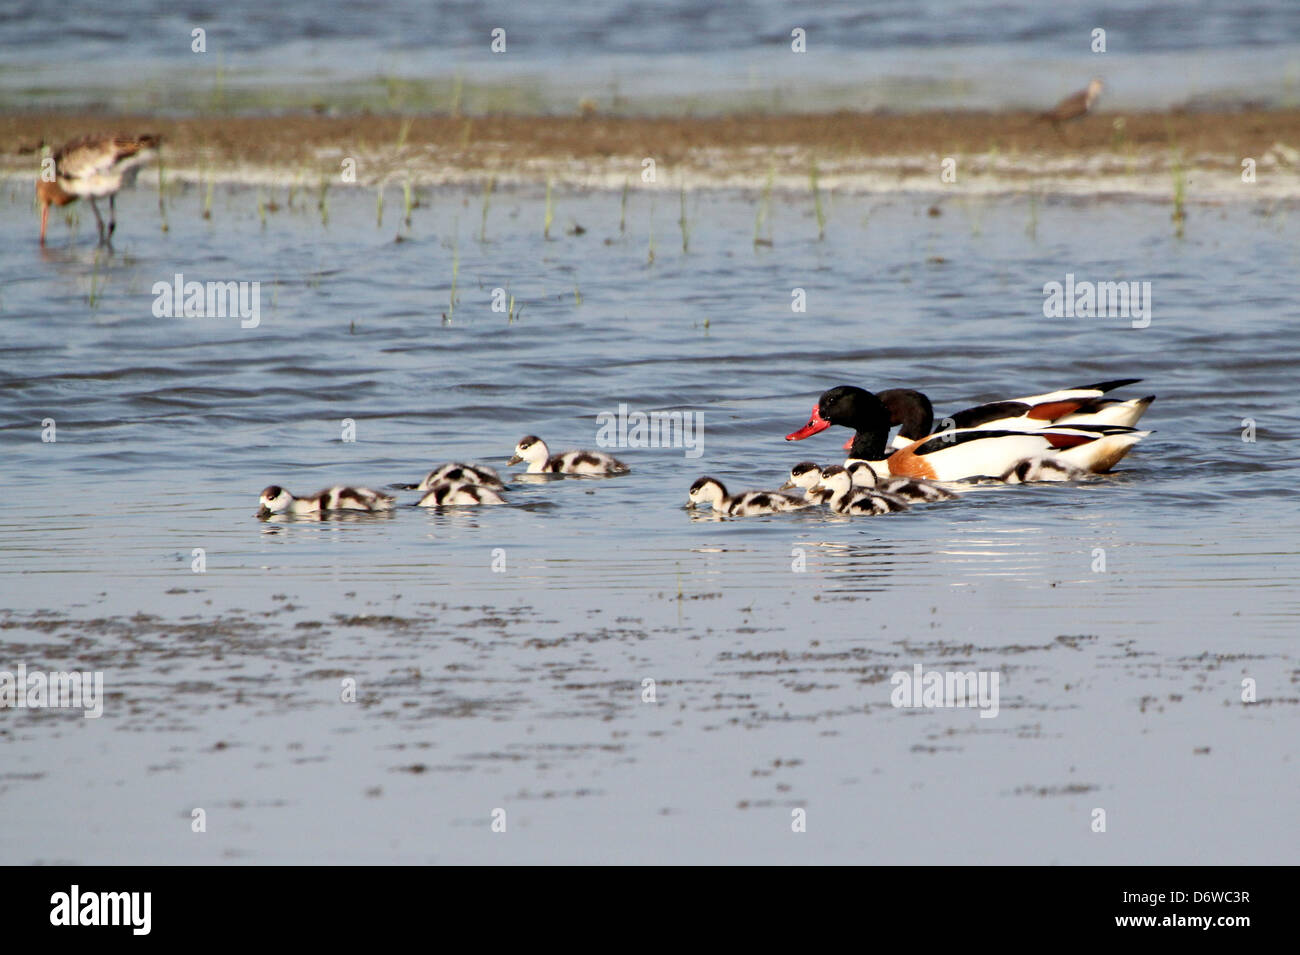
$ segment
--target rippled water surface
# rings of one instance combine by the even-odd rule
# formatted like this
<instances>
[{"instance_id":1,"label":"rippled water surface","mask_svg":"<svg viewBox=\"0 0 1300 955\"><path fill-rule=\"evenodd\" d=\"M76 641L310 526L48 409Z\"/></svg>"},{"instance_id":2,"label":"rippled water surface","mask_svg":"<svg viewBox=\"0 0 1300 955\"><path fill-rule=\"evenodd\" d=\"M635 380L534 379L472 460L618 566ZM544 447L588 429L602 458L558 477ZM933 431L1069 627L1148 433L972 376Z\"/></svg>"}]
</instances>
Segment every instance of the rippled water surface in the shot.
<instances>
[{"instance_id":1,"label":"rippled water surface","mask_svg":"<svg viewBox=\"0 0 1300 955\"><path fill-rule=\"evenodd\" d=\"M514 3L453 0L291 0L271 6L251 0L179 5L149 0L63 5L59 31L50 31L46 7L35 0L16 0L0 10L0 105L18 109L109 106L143 111L239 108L262 111L294 107L450 108L572 111L580 98L594 98L605 111L701 112L743 106L762 109L1046 107L1100 71L1109 83L1106 108L1161 107L1217 101L1295 103L1300 77L1300 8L1291 0L1161 3L1144 0L1111 0L1103 5L981 0L828 0L820 3L605 0L580 5L554 0ZM804 30L804 55L792 53L794 29ZM504 31L505 48L494 53L491 45L494 30ZM195 53L194 30L204 30L202 53Z\"/></svg>"},{"instance_id":2,"label":"rippled water surface","mask_svg":"<svg viewBox=\"0 0 1300 955\"><path fill-rule=\"evenodd\" d=\"M115 253L96 253L84 216L75 229L55 215L49 250L38 251L27 184L7 184L0 199L0 445L6 506L0 514L1 667L103 670L108 699L99 721L63 711L0 710L0 857L12 862L295 861L1278 862L1294 858L1296 823L1296 371L1300 364L1294 207L1194 206L1180 240L1163 204L939 200L834 195L822 242L807 195L776 196L755 247L756 194L687 195L688 251L683 252L680 196L632 192L621 232L619 194L557 195L549 240L541 194L497 190L484 221L480 195L428 191L404 227L397 193L377 227L373 193L330 192L324 224L316 195L276 196L263 226L254 190L218 190L207 221L197 191L171 196L163 232L154 190L123 193ZM924 389L941 409L1114 377L1142 377L1153 433L1110 477L1081 485L976 488L959 500L885 518L844 520L811 513L718 522L683 509L690 481L709 472L735 488L776 486L794 461L839 457L840 429L788 445L821 389L840 383ZM266 525L253 517L260 488L413 481L440 460L477 460L501 468L521 434L538 433L557 449L595 445L598 415L619 407L702 413L704 450L620 448L629 476L510 486L509 506L443 515L405 506L387 517ZM1001 673L1000 713L891 707L891 675L914 666ZM1043 284L1066 277L1151 281L1153 320L1042 318ZM261 320L154 318L152 286L185 279L260 282ZM516 320L490 308L496 287L515 297ZM791 833L792 809L807 809L807 833ZM207 833L190 832L193 808L207 810ZM345 679L356 680L358 703L338 702ZM1258 703L1242 703L1242 680L1256 681ZM507 833L489 830L496 808L507 811ZM794 288L806 290L807 313L791 311ZM1107 811L1107 833L1090 830L1096 808Z\"/></svg>"}]
</instances>

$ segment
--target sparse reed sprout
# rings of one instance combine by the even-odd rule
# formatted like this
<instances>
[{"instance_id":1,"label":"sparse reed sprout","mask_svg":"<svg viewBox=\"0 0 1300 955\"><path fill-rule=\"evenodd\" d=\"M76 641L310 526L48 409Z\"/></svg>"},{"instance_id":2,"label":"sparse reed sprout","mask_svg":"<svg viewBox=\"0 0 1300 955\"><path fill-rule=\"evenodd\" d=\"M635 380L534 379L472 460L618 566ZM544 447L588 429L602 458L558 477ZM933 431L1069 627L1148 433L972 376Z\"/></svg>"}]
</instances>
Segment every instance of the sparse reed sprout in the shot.
<instances>
[{"instance_id":1,"label":"sparse reed sprout","mask_svg":"<svg viewBox=\"0 0 1300 955\"><path fill-rule=\"evenodd\" d=\"M489 176L484 186L482 206L482 212L480 234L479 239L481 243L486 243L486 228L490 205L490 200L494 185L494 176Z\"/></svg>"},{"instance_id":2,"label":"sparse reed sprout","mask_svg":"<svg viewBox=\"0 0 1300 955\"><path fill-rule=\"evenodd\" d=\"M680 215L679 222L682 238L682 250L683 254L687 254L689 250L690 229L687 217L685 190L683 185L680 192Z\"/></svg>"},{"instance_id":3,"label":"sparse reed sprout","mask_svg":"<svg viewBox=\"0 0 1300 955\"><path fill-rule=\"evenodd\" d=\"M825 233L826 217L823 205L821 191L819 187L819 174L817 165L815 161L811 164L810 175L810 183L814 204L814 210L818 228L818 241L824 240Z\"/></svg>"},{"instance_id":4,"label":"sparse reed sprout","mask_svg":"<svg viewBox=\"0 0 1300 955\"><path fill-rule=\"evenodd\" d=\"M772 229L770 217L770 211L775 175L775 165L769 167L768 175L762 191L756 216L754 239L754 246L767 245L772 246ZM762 234L765 224L767 228L767 236L765 240Z\"/></svg>"},{"instance_id":5,"label":"sparse reed sprout","mask_svg":"<svg viewBox=\"0 0 1300 955\"><path fill-rule=\"evenodd\" d=\"M548 176L546 184L544 220L544 227L543 234L545 239L549 240L549 232L554 219L553 190L553 178Z\"/></svg>"},{"instance_id":6,"label":"sparse reed sprout","mask_svg":"<svg viewBox=\"0 0 1300 955\"><path fill-rule=\"evenodd\" d=\"M1181 156L1177 156L1172 167L1173 189L1172 201L1173 205L1172 220L1175 225L1175 233L1178 238L1182 238L1184 234L1186 189L1186 175Z\"/></svg>"}]
</instances>

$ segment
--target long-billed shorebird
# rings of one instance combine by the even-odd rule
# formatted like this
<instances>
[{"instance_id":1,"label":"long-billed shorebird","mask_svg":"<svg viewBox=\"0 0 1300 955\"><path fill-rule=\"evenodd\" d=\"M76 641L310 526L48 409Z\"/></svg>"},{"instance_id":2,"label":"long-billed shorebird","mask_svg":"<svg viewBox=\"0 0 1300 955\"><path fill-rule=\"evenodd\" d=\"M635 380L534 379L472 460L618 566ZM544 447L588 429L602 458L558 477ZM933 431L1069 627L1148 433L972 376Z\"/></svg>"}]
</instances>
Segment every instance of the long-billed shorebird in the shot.
<instances>
[{"instance_id":1,"label":"long-billed shorebird","mask_svg":"<svg viewBox=\"0 0 1300 955\"><path fill-rule=\"evenodd\" d=\"M101 245L110 242L115 228L115 195L122 187L133 182L141 165L151 157L159 142L158 136L122 137L102 135L84 137L67 143L54 154L51 174L43 171L37 182L37 194L41 207L40 243L44 246L49 205L63 206L80 198L87 198L96 217ZM110 220L106 231L95 200L107 196L110 200Z\"/></svg>"},{"instance_id":2,"label":"long-billed shorebird","mask_svg":"<svg viewBox=\"0 0 1300 955\"><path fill-rule=\"evenodd\" d=\"M1103 83L1099 78L1093 78L1085 89L1077 92L1063 99L1052 109L1040 115L1041 120L1051 122L1054 127L1059 127L1059 124L1079 118L1089 113L1103 90Z\"/></svg>"}]
</instances>

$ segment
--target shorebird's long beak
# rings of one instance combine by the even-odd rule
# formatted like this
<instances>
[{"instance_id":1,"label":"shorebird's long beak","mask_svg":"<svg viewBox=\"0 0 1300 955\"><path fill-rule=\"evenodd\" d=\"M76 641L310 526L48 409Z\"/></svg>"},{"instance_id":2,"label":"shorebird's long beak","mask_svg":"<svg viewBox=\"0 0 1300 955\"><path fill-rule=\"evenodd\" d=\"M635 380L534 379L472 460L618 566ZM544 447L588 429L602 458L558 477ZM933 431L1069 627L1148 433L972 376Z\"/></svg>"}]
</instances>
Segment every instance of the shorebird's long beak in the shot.
<instances>
[{"instance_id":1,"label":"shorebird's long beak","mask_svg":"<svg viewBox=\"0 0 1300 955\"><path fill-rule=\"evenodd\" d=\"M785 440L802 440L831 426L831 422L821 416L818 407L814 406L810 420L805 426L787 435Z\"/></svg>"}]
</instances>

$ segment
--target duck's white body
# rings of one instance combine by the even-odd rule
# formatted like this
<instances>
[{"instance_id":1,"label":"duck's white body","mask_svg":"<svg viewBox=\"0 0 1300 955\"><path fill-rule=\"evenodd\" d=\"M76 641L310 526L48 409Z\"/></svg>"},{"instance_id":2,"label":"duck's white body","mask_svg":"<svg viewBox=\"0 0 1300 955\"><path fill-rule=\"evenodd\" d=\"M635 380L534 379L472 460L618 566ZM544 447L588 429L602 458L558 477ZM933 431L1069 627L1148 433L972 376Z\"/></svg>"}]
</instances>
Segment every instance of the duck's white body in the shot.
<instances>
[{"instance_id":1,"label":"duck's white body","mask_svg":"<svg viewBox=\"0 0 1300 955\"><path fill-rule=\"evenodd\" d=\"M331 511L356 511L372 513L390 510L396 502L396 498L364 487L335 486L306 497L296 497L280 486L268 486L260 495L258 516L264 517L276 514L286 514L298 516L317 515Z\"/></svg>"},{"instance_id":2,"label":"duck's white body","mask_svg":"<svg viewBox=\"0 0 1300 955\"><path fill-rule=\"evenodd\" d=\"M628 473L629 467L611 455L599 451L577 450L564 452L552 455L544 441L530 434L520 440L508 464L527 463L527 474L570 474L592 476L609 476Z\"/></svg>"},{"instance_id":3,"label":"duck's white body","mask_svg":"<svg viewBox=\"0 0 1300 955\"><path fill-rule=\"evenodd\" d=\"M708 503L715 511L731 516L752 516L779 513L802 509L811 505L810 501L775 491L748 491L735 495L729 495L720 481L710 477L702 477L693 484L688 495L688 508Z\"/></svg>"},{"instance_id":4,"label":"duck's white body","mask_svg":"<svg viewBox=\"0 0 1300 955\"><path fill-rule=\"evenodd\" d=\"M958 498L956 493L928 480L916 478L898 477L879 478L874 468L867 461L855 460L844 465L845 470L849 473L853 486L886 492L910 501L920 501L931 502Z\"/></svg>"},{"instance_id":5,"label":"duck's white body","mask_svg":"<svg viewBox=\"0 0 1300 955\"><path fill-rule=\"evenodd\" d=\"M1150 433L1129 428L1057 427L1030 432L995 431L980 429L946 432L915 442L891 455L890 466L892 474L941 481L956 481L972 477L1002 475L1022 460L1050 454L1074 466L1095 473L1107 472L1135 445Z\"/></svg>"},{"instance_id":6,"label":"duck's white body","mask_svg":"<svg viewBox=\"0 0 1300 955\"><path fill-rule=\"evenodd\" d=\"M505 504L505 500L498 491L485 485L447 482L443 481L432 486L417 504L422 507L469 506Z\"/></svg>"}]
</instances>

